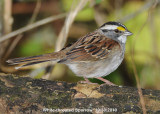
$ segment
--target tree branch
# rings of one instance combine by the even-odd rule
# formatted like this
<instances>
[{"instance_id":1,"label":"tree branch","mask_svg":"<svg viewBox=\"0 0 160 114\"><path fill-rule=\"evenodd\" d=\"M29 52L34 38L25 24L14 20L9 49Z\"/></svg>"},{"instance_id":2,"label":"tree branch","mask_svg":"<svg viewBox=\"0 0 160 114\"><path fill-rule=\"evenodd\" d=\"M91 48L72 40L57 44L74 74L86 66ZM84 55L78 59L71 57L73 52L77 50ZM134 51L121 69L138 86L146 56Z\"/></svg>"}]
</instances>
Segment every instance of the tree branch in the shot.
<instances>
[{"instance_id":1,"label":"tree branch","mask_svg":"<svg viewBox=\"0 0 160 114\"><path fill-rule=\"evenodd\" d=\"M0 38L0 42L2 42L15 36L22 33L30 30L43 25L51 22L58 19L62 18L66 16L66 12L65 14L55 15L57 16L52 16L42 20L36 22L27 26L12 32L8 34L1 37Z\"/></svg>"},{"instance_id":2,"label":"tree branch","mask_svg":"<svg viewBox=\"0 0 160 114\"><path fill-rule=\"evenodd\" d=\"M98 111L104 112L125 113L142 113L142 109L140 104L138 92L137 88L129 87L120 87L116 86L112 87L106 85L100 86L96 84L89 84L71 83L51 81L39 79L34 79L27 77L22 77L11 75L4 74L0 74L0 107L1 113L31 113L54 112L64 112L62 111L71 112L78 111L82 113L90 112L94 113L98 113ZM142 89L143 96L146 104L147 113L158 113L160 108L160 90L152 90Z\"/></svg>"}]
</instances>

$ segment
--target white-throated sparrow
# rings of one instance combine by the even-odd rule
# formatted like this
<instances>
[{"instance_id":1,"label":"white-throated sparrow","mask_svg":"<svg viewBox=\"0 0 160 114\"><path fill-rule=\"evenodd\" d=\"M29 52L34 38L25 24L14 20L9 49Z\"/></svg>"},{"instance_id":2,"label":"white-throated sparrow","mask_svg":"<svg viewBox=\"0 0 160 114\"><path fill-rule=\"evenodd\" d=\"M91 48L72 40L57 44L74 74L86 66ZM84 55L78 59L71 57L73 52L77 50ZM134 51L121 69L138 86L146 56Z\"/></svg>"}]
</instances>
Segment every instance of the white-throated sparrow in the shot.
<instances>
[{"instance_id":1,"label":"white-throated sparrow","mask_svg":"<svg viewBox=\"0 0 160 114\"><path fill-rule=\"evenodd\" d=\"M53 61L57 61L55 62L60 63L68 65L71 70L78 76L84 77L85 79L90 78L96 78L101 80L105 82L110 85L114 85L110 82L100 77L102 77L108 75L115 70L116 70L121 63L124 57L126 39L128 35L132 35L132 33L128 31L126 27L122 24L118 22L108 22L104 24L103 24L100 28L82 37L76 42L70 46L63 49L57 52L41 55L29 57L11 59L7 61L8 63L13 64L23 64L19 67L15 68L19 68L44 62Z\"/></svg>"}]
</instances>

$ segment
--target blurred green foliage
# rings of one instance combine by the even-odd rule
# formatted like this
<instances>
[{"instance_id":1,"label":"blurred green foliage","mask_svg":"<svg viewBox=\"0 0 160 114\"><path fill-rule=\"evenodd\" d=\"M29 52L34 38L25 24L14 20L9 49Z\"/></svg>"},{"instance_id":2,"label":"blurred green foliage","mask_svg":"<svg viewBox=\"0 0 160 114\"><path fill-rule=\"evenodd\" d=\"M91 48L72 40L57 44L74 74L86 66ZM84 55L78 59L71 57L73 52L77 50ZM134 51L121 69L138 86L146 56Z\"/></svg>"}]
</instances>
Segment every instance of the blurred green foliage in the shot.
<instances>
[{"instance_id":1,"label":"blurred green foliage","mask_svg":"<svg viewBox=\"0 0 160 114\"><path fill-rule=\"evenodd\" d=\"M100 4L102 1L103 0L95 0L96 4Z\"/></svg>"},{"instance_id":2,"label":"blurred green foliage","mask_svg":"<svg viewBox=\"0 0 160 114\"><path fill-rule=\"evenodd\" d=\"M55 31L50 27L44 27L40 29L37 32L33 33L32 32L29 36L28 35L26 40L25 38L25 41L21 44L21 48L19 48L19 51L20 55L27 56L31 56L36 54L34 53L40 54L52 52L54 51L54 47L53 47L55 44L54 39L55 41L56 37L53 31ZM48 48L47 50L45 49Z\"/></svg>"},{"instance_id":3,"label":"blurred green foliage","mask_svg":"<svg viewBox=\"0 0 160 114\"><path fill-rule=\"evenodd\" d=\"M94 19L94 9L93 8L89 6L89 2L86 7L85 5L85 8L80 11L76 17L76 19L74 20L79 21L90 21ZM71 8L75 8L77 5L79 1L77 0L67 0L69 1L65 0L62 0L62 5L65 11L67 12L74 9Z\"/></svg>"}]
</instances>

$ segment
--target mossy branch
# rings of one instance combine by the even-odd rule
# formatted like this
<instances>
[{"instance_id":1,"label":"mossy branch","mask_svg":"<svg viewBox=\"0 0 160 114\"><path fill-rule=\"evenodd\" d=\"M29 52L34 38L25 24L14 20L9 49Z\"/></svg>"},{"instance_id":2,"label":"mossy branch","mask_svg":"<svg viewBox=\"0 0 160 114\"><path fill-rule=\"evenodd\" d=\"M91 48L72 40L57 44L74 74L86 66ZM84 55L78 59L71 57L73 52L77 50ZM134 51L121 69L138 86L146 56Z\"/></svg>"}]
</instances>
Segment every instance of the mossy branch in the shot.
<instances>
[{"instance_id":1,"label":"mossy branch","mask_svg":"<svg viewBox=\"0 0 160 114\"><path fill-rule=\"evenodd\" d=\"M52 81L40 79L33 79L29 77L23 77L12 75L4 74L0 74L0 109L2 113L31 113L56 112L60 112L58 111L64 112L64 111L73 113L78 112L84 113L89 112L87 113L92 113L100 111L106 112L123 113L131 112L138 113L142 113L142 109L140 104L138 92L137 88L129 87L117 87L119 86L111 87L106 85L100 86L96 84L89 84L71 83ZM152 90L142 89L143 94L146 105L147 113L156 113L160 112L160 90Z\"/></svg>"}]
</instances>

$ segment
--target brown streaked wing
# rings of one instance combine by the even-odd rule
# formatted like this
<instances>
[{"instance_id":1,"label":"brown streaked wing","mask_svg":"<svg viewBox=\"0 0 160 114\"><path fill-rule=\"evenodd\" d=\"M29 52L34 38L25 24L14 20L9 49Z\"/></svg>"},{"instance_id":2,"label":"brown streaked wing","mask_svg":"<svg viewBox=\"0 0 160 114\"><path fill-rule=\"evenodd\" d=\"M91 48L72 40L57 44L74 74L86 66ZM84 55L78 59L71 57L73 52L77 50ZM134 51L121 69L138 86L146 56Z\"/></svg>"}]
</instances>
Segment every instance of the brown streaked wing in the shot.
<instances>
[{"instance_id":1,"label":"brown streaked wing","mask_svg":"<svg viewBox=\"0 0 160 114\"><path fill-rule=\"evenodd\" d=\"M115 50L120 49L120 45L115 41L111 39L107 38L96 32L88 34L88 37L83 37L79 40L78 41L77 45L73 47L70 51L66 53L66 59L65 57L62 61L61 59L60 62L65 60L65 62L69 61L76 62L91 61L95 61L101 59L107 58L108 54L111 53L115 52Z\"/></svg>"},{"instance_id":2,"label":"brown streaked wing","mask_svg":"<svg viewBox=\"0 0 160 114\"><path fill-rule=\"evenodd\" d=\"M120 49L120 47L119 43L111 39L107 38L105 37L107 36L102 36L101 34L101 36L97 38L97 41L93 42L92 43L85 46L86 53L87 51L91 56L96 58L101 59L107 58L108 54L111 53L115 52L116 49L116 51ZM94 46L95 47L97 48L93 51L92 51ZM98 40L99 38L101 40Z\"/></svg>"}]
</instances>

